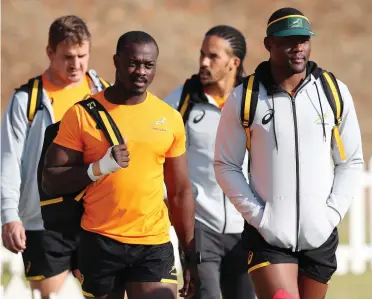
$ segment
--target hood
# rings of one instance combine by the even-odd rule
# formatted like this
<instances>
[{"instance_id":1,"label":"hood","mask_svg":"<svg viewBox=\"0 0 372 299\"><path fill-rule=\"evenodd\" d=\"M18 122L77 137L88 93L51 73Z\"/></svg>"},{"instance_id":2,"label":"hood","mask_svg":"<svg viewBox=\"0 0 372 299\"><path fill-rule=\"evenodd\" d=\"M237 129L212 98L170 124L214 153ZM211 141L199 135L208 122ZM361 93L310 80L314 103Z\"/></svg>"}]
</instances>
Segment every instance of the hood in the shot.
<instances>
[{"instance_id":1,"label":"hood","mask_svg":"<svg viewBox=\"0 0 372 299\"><path fill-rule=\"evenodd\" d=\"M267 91L268 95L272 95L275 93L284 91L280 85L275 82L271 72L270 63L270 61L265 61L261 63L260 63L256 69L255 72L256 76L259 80L265 87ZM318 67L316 63L312 61L307 62L306 71L306 76L307 78L309 75L313 75L317 80L319 78L322 71L322 69Z\"/></svg>"}]
</instances>

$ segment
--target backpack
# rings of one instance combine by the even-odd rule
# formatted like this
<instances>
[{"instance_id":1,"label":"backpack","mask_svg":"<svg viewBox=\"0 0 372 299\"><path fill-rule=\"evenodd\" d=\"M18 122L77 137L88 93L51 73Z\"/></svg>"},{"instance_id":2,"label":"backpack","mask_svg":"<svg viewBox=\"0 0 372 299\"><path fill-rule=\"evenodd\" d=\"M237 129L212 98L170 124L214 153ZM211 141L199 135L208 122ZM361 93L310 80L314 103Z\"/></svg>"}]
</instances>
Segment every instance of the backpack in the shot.
<instances>
[{"instance_id":1,"label":"backpack","mask_svg":"<svg viewBox=\"0 0 372 299\"><path fill-rule=\"evenodd\" d=\"M30 79L25 85L21 86L21 89L24 89L28 94L27 117L30 125L31 124L38 110L42 110L44 106L42 103L43 90L42 81L42 76L40 75ZM107 81L100 77L98 77L100 83L103 90L104 89L111 85ZM93 80L91 72L86 73L93 82Z\"/></svg>"},{"instance_id":2,"label":"backpack","mask_svg":"<svg viewBox=\"0 0 372 299\"><path fill-rule=\"evenodd\" d=\"M182 117L185 125L186 124L193 106L194 104L199 103L207 103L209 102L204 92L198 75L194 75L189 79L187 79L184 85L181 96L179 105L177 109L180 113Z\"/></svg>"},{"instance_id":3,"label":"backpack","mask_svg":"<svg viewBox=\"0 0 372 299\"><path fill-rule=\"evenodd\" d=\"M41 187L42 175L46 151L57 135L60 123L58 122L48 126L45 132L42 151L38 166L37 175L38 188L39 190L41 211L45 229L67 234L77 234L80 230L80 222L84 209L82 199L85 194L86 188L72 194L55 194L52 196L48 196ZM94 98L90 98L76 103L82 106L93 118L96 122L99 129L102 130L106 138L109 142L111 146L124 143L124 142L119 130L110 115L102 105Z\"/></svg>"},{"instance_id":4,"label":"backpack","mask_svg":"<svg viewBox=\"0 0 372 299\"><path fill-rule=\"evenodd\" d=\"M326 97L332 109L334 116L334 126L332 131L333 137L334 137L339 151L340 157L342 161L346 160L346 156L340 134L339 127L342 121L343 106L343 102L340 90L336 78L332 73L322 70L320 77L321 83L325 92ZM247 149L250 150L251 144L251 136L250 127L253 122L256 110L259 92L259 81L255 79L255 74L252 74L243 81L243 88L241 108L241 123L245 130L247 137Z\"/></svg>"}]
</instances>

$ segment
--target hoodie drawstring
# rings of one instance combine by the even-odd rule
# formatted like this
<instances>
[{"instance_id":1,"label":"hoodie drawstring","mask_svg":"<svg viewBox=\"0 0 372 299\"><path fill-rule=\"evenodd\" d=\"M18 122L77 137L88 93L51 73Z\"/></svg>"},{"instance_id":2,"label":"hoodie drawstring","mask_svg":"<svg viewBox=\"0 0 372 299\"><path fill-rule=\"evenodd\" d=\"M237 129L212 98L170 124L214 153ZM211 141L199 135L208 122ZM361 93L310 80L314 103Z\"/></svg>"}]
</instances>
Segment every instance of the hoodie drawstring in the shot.
<instances>
[{"instance_id":1,"label":"hoodie drawstring","mask_svg":"<svg viewBox=\"0 0 372 299\"><path fill-rule=\"evenodd\" d=\"M323 132L324 141L326 141L326 134L325 125L323 109L321 100L318 87L315 81L314 84L315 85L318 97L319 105L320 105L321 115L322 124Z\"/></svg>"},{"instance_id":2,"label":"hoodie drawstring","mask_svg":"<svg viewBox=\"0 0 372 299\"><path fill-rule=\"evenodd\" d=\"M278 152L278 143L276 131L275 118L275 105L274 96L272 95L273 116L273 126L274 136L276 149Z\"/></svg>"}]
</instances>

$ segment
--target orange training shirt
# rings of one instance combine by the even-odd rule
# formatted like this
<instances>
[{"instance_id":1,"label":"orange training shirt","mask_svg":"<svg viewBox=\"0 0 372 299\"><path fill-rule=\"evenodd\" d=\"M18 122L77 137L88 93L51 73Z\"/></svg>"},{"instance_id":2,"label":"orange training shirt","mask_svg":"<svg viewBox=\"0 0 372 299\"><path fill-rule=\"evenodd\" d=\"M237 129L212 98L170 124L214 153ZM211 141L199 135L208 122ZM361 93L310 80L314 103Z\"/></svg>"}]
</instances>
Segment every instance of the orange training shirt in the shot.
<instances>
[{"instance_id":1,"label":"orange training shirt","mask_svg":"<svg viewBox=\"0 0 372 299\"><path fill-rule=\"evenodd\" d=\"M42 76L42 83L45 90L52 104L55 121L56 122L60 121L67 110L77 102L82 100L91 94L91 89L89 84L90 80L86 74L82 81L79 85L72 87L63 87L55 85L47 79L45 73Z\"/></svg>"},{"instance_id":2,"label":"orange training shirt","mask_svg":"<svg viewBox=\"0 0 372 299\"><path fill-rule=\"evenodd\" d=\"M153 245L166 243L170 240L169 233L170 224L167 207L164 202L163 177L163 164L166 157L176 157L185 153L186 135L182 118L178 111L148 92L145 101L136 105L118 105L108 102L104 96L104 92L93 95L105 108L111 115L126 142L130 155L129 166L103 177L88 186L84 201L85 210L81 224L83 229L98 233L123 243L134 244L149 244ZM62 146L78 151L84 152L84 163L89 164L102 158L110 146L102 131L96 129L96 123L81 105L74 105L65 115L61 123L58 135L54 142Z\"/></svg>"}]
</instances>

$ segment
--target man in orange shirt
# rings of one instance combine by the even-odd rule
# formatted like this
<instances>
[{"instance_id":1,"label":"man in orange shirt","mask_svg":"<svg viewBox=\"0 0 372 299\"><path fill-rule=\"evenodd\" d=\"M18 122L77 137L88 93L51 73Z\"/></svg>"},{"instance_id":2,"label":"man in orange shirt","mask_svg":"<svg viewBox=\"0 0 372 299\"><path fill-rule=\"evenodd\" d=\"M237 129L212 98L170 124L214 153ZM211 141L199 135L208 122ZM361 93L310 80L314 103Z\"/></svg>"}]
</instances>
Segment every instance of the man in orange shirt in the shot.
<instances>
[{"instance_id":1,"label":"man in orange shirt","mask_svg":"<svg viewBox=\"0 0 372 299\"><path fill-rule=\"evenodd\" d=\"M77 16L69 15L57 19L50 25L48 42L46 53L49 59L49 66L43 74L31 79L28 84L23 85L15 91L2 119L1 134L1 175L2 179L1 198L2 242L6 248L15 253L21 252L23 258L26 278L30 281L31 288L40 290L42 298L49 298L50 293L58 292L69 271L77 268L76 254L77 235L67 235L52 231L45 230L40 207L40 197L37 179L37 168L42 149L45 129L53 123L59 122L64 114L72 105L86 97L103 89L107 83L98 76L94 70L88 70L88 65L90 53L91 35L85 22Z\"/></svg>"},{"instance_id":2,"label":"man in orange shirt","mask_svg":"<svg viewBox=\"0 0 372 299\"><path fill-rule=\"evenodd\" d=\"M64 116L57 136L46 155L45 167L43 173L43 188L46 193L61 192L73 193L87 186L84 198L84 212L81 223L83 229L79 258L81 271L83 278L82 288L86 298L107 298L107 294L119 284L125 287L129 298L149 298L176 299L177 275L174 264L173 250L169 234L170 223L164 199L163 180L166 184L170 211L174 226L186 257L185 284L180 296L189 297L193 293L197 283L196 256L194 249L194 201L188 174L187 161L185 151L185 131L181 115L167 104L146 90L155 76L156 64L159 51L156 41L148 34L140 31L133 31L122 35L118 41L114 62L116 70L116 80L115 85L93 96L108 112L116 124L125 141L125 143L111 147L93 119L81 105L75 105Z\"/></svg>"}]
</instances>

